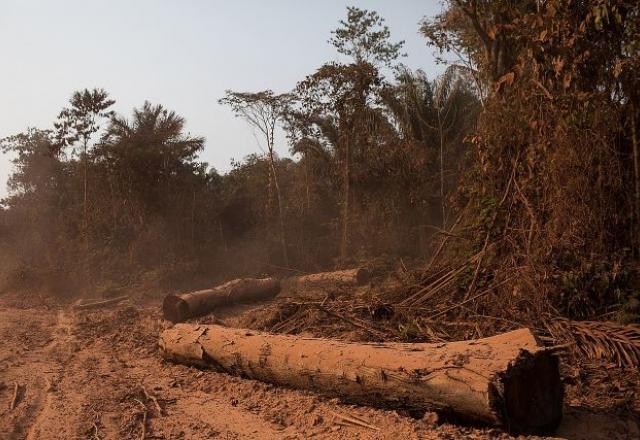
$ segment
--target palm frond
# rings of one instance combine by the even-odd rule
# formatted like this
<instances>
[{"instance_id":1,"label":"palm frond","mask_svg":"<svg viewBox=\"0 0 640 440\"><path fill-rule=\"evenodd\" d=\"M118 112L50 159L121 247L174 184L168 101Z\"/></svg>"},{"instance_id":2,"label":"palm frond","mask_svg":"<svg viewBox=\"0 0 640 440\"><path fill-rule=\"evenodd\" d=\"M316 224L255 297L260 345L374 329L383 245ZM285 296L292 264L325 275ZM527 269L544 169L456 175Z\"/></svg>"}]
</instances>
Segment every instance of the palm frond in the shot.
<instances>
[{"instance_id":1,"label":"palm frond","mask_svg":"<svg viewBox=\"0 0 640 440\"><path fill-rule=\"evenodd\" d=\"M614 363L619 367L636 368L640 365L640 326L634 325L622 325L614 322L592 321L572 321L564 319L557 319L545 325L554 341L561 343L571 343L575 353L593 360L603 360Z\"/></svg>"}]
</instances>

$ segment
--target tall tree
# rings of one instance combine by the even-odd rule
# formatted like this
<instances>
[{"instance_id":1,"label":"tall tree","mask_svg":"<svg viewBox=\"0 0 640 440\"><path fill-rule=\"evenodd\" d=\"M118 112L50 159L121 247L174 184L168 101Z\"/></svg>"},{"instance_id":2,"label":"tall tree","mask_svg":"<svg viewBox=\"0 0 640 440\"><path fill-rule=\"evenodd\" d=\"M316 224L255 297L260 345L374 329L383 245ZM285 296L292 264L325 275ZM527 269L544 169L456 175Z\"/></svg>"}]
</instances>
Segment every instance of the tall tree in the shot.
<instances>
[{"instance_id":1,"label":"tall tree","mask_svg":"<svg viewBox=\"0 0 640 440\"><path fill-rule=\"evenodd\" d=\"M434 94L434 107L436 111L436 126L439 143L440 171L440 194L441 204L442 226L444 229L447 220L446 211L445 182L445 147L449 133L459 119L459 113L466 109L460 107L460 101L455 99L459 96L462 86L462 81L461 77L466 71L461 72L457 66L451 66L435 81ZM462 127L455 127L459 129Z\"/></svg>"},{"instance_id":2,"label":"tall tree","mask_svg":"<svg viewBox=\"0 0 640 440\"><path fill-rule=\"evenodd\" d=\"M182 194L180 186L187 182L179 181L185 176L201 173L201 166L195 162L197 155L204 147L204 138L190 136L184 132L185 120L174 112L168 110L161 105L154 105L146 101L141 108L134 109L132 119L115 115L106 128L102 140L96 147L95 157L107 167L109 174L115 178L121 188L121 195L125 200L125 205L138 211L130 213L131 217L144 220L145 216L152 214L165 214L176 201L171 198L172 194L178 193Z\"/></svg>"},{"instance_id":3,"label":"tall tree","mask_svg":"<svg viewBox=\"0 0 640 440\"><path fill-rule=\"evenodd\" d=\"M347 7L347 21L340 20L338 28L332 31L332 36L329 41L339 53L351 58L355 64L368 63L374 65L382 65L390 67L401 54L404 40L394 43L390 42L391 33L383 18L375 11L364 10L356 7Z\"/></svg>"},{"instance_id":4,"label":"tall tree","mask_svg":"<svg viewBox=\"0 0 640 440\"><path fill-rule=\"evenodd\" d=\"M95 89L91 90L87 89L75 92L70 100L70 107L62 109L58 117L58 121L54 123L57 134L57 141L60 152L65 147L74 145L79 142L82 146L83 178L83 225L85 235L88 224L88 153L89 143L93 135L100 130L102 122L112 116L113 112L107 110L116 102L108 98L108 93L102 89Z\"/></svg>"},{"instance_id":5,"label":"tall tree","mask_svg":"<svg viewBox=\"0 0 640 440\"><path fill-rule=\"evenodd\" d=\"M267 90L253 93L247 92L235 92L227 90L225 96L218 101L222 104L228 105L237 116L242 118L262 134L266 147L269 164L269 198L271 198L271 186L275 187L278 209L279 229L283 260L288 266L287 242L284 221L283 201L275 164L276 157L275 146L275 132L278 123L283 117L291 99L290 94L276 94L271 90Z\"/></svg>"},{"instance_id":6,"label":"tall tree","mask_svg":"<svg viewBox=\"0 0 640 440\"><path fill-rule=\"evenodd\" d=\"M342 194L342 202L340 250L340 260L343 264L349 255L350 229L350 216L352 208L352 172L354 152L361 152L366 150L374 128L380 123L381 113L374 108L376 93L382 82L380 66L390 66L401 55L402 41L395 43L390 42L390 32L383 19L375 12L349 6L346 21L341 20L338 28L333 31L329 41L339 53L351 58L351 63L327 63L298 84L296 91L300 108L299 114L312 115L312 119L317 127L317 132L333 145L341 168Z\"/></svg>"}]
</instances>

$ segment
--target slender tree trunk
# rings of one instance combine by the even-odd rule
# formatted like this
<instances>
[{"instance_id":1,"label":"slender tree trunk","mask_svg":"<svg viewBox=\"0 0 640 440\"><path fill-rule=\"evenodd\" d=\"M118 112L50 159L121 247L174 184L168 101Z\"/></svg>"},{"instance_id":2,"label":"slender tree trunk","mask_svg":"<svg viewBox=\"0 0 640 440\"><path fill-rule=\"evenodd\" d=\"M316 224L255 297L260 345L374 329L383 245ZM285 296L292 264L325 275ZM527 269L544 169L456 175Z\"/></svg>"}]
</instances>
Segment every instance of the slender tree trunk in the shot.
<instances>
[{"instance_id":1,"label":"slender tree trunk","mask_svg":"<svg viewBox=\"0 0 640 440\"><path fill-rule=\"evenodd\" d=\"M640 222L640 150L640 146L638 145L637 122L636 108L632 104L631 119L631 128L632 140L633 156L634 178L634 183L635 191L634 198L636 231L635 232L636 252L638 251L638 247L640 244L640 237L638 237Z\"/></svg>"},{"instance_id":2,"label":"slender tree trunk","mask_svg":"<svg viewBox=\"0 0 640 440\"><path fill-rule=\"evenodd\" d=\"M225 253L229 252L228 251L227 243L224 234L223 227L221 219L220 218L218 222L219 224L219 229L220 237L224 250Z\"/></svg>"},{"instance_id":3,"label":"slender tree trunk","mask_svg":"<svg viewBox=\"0 0 640 440\"><path fill-rule=\"evenodd\" d=\"M192 246L195 251L195 223L196 201L196 191L194 187L193 192L192 206L191 221L191 240Z\"/></svg>"},{"instance_id":4,"label":"slender tree trunk","mask_svg":"<svg viewBox=\"0 0 640 440\"><path fill-rule=\"evenodd\" d=\"M307 212L311 211L310 210L310 194L309 173L309 157L308 153L306 153L304 158L305 166L305 186L306 192Z\"/></svg>"},{"instance_id":5,"label":"slender tree trunk","mask_svg":"<svg viewBox=\"0 0 640 440\"><path fill-rule=\"evenodd\" d=\"M446 225L445 202L444 191L444 136L443 123L441 119L441 109L438 109L438 124L440 143L440 195L441 199L442 219L442 227L444 228Z\"/></svg>"},{"instance_id":6,"label":"slender tree trunk","mask_svg":"<svg viewBox=\"0 0 640 440\"><path fill-rule=\"evenodd\" d=\"M87 159L88 161L87 152L87 145L88 141L85 137L83 148L83 163L84 161L83 168L83 226L85 238L86 241L87 230L88 228L88 208L87 204L88 200L88 185L87 181L88 173L87 167L88 169Z\"/></svg>"},{"instance_id":7,"label":"slender tree trunk","mask_svg":"<svg viewBox=\"0 0 640 440\"><path fill-rule=\"evenodd\" d=\"M344 264L348 255L349 243L349 234L350 186L350 139L347 137L345 144L345 157L343 167L343 184L344 188L343 201L342 226L340 257L341 264Z\"/></svg>"},{"instance_id":8,"label":"slender tree trunk","mask_svg":"<svg viewBox=\"0 0 640 440\"><path fill-rule=\"evenodd\" d=\"M274 161L273 138L273 132L272 130L270 139L269 154L270 166L276 193L278 208L280 238L283 258L285 266L288 266L288 256L284 223L284 218L281 194Z\"/></svg>"},{"instance_id":9,"label":"slender tree trunk","mask_svg":"<svg viewBox=\"0 0 640 440\"><path fill-rule=\"evenodd\" d=\"M277 177L276 178L274 173L274 182L276 191L276 195L278 204L279 220L280 237L281 241L282 251L285 266L289 265L285 231L283 210L281 194L279 185ZM275 174L275 168L272 162L273 171Z\"/></svg>"},{"instance_id":10,"label":"slender tree trunk","mask_svg":"<svg viewBox=\"0 0 640 440\"><path fill-rule=\"evenodd\" d=\"M114 179L113 174L109 173L108 177L110 189L110 204L112 216L112 222L113 222L112 226L113 230L116 230L117 226L118 219L116 202L116 198L114 186Z\"/></svg>"}]
</instances>

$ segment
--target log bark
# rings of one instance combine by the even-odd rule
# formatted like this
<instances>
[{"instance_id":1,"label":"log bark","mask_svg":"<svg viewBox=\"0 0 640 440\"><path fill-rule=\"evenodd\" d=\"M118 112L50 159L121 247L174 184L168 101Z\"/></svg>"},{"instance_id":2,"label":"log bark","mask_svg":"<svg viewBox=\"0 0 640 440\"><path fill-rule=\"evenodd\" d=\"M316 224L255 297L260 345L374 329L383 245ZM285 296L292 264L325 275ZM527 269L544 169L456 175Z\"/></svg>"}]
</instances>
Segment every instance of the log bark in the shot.
<instances>
[{"instance_id":1,"label":"log bark","mask_svg":"<svg viewBox=\"0 0 640 440\"><path fill-rule=\"evenodd\" d=\"M337 396L354 403L385 407L437 411L454 414L461 418L502 426L511 432L546 433L556 428L561 419L563 394L560 380L557 357L550 351L539 347L528 328L478 340L436 344L375 343L363 344L288 335L276 335L212 325L178 324L160 335L160 347L163 358L178 362L212 368L235 375L296 388L313 390L328 395Z\"/></svg>"},{"instance_id":2,"label":"log bark","mask_svg":"<svg viewBox=\"0 0 640 440\"><path fill-rule=\"evenodd\" d=\"M298 289L308 289L321 288L339 285L362 285L368 283L370 279L370 274L368 270L363 268L352 269L329 272L318 273L290 278L290 284Z\"/></svg>"},{"instance_id":3,"label":"log bark","mask_svg":"<svg viewBox=\"0 0 640 440\"><path fill-rule=\"evenodd\" d=\"M247 278L234 280L211 289L202 290L188 293L167 295L163 302L163 314L165 319L174 322L181 322L190 318L204 315L218 307L241 302L250 302L271 299L280 292L280 281L273 278L255 279Z\"/></svg>"}]
</instances>

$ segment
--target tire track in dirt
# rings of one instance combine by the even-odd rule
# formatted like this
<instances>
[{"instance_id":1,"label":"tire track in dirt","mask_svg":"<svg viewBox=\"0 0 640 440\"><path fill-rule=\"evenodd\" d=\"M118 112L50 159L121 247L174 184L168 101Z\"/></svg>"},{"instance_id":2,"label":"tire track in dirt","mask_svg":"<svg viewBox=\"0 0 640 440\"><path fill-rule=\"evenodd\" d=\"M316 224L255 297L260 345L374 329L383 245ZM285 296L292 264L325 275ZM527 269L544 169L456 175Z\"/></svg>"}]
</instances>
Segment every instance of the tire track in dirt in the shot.
<instances>
[{"instance_id":1,"label":"tire track in dirt","mask_svg":"<svg viewBox=\"0 0 640 440\"><path fill-rule=\"evenodd\" d=\"M13 410L7 409L1 414L0 431L9 439L21 439L26 437L46 402L46 387L51 380L52 374L57 371L57 362L47 355L49 346L55 342L56 337L50 335L56 333L57 326L56 319L49 310L37 310L8 309L0 312L0 332L4 343L0 351L0 356L3 360L0 370L3 374L1 380L19 384L19 393L16 406Z\"/></svg>"},{"instance_id":2,"label":"tire track in dirt","mask_svg":"<svg viewBox=\"0 0 640 440\"><path fill-rule=\"evenodd\" d=\"M74 346L73 342L74 338L72 330L72 322L70 318L63 309L59 309L56 316L55 327L53 330L53 339L44 347L42 357L55 362L55 369L43 377L44 385L41 389L43 390L44 398L33 421L28 428L26 436L26 440L35 440L49 436L53 433L51 429L46 429L51 420L57 418L58 412L56 403L61 399L57 393L58 387L63 378L68 364L71 360L72 356L71 350ZM60 431L60 427L56 427L56 431Z\"/></svg>"}]
</instances>

